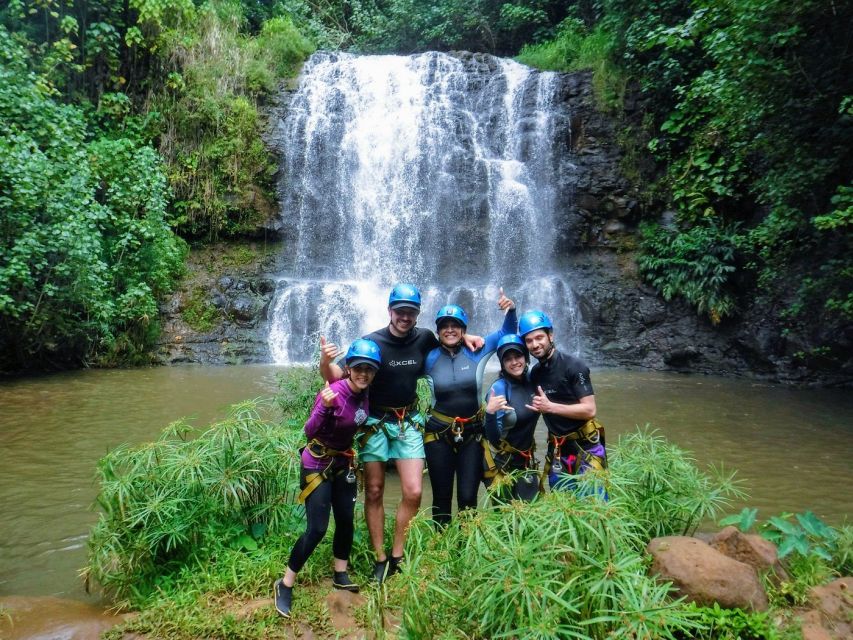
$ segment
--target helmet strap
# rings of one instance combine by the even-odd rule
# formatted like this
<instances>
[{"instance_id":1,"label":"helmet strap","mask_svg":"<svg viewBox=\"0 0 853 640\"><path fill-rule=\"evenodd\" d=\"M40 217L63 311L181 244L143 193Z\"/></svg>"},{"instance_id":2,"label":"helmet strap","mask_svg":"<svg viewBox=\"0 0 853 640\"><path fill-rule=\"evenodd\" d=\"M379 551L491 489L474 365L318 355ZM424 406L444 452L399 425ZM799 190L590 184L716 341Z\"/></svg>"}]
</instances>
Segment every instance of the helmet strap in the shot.
<instances>
[{"instance_id":1,"label":"helmet strap","mask_svg":"<svg viewBox=\"0 0 853 640\"><path fill-rule=\"evenodd\" d=\"M548 334L549 338L549 346L546 352L545 356L545 360L549 359L553 354L555 350L555 345L552 336L553 335L549 330Z\"/></svg>"}]
</instances>

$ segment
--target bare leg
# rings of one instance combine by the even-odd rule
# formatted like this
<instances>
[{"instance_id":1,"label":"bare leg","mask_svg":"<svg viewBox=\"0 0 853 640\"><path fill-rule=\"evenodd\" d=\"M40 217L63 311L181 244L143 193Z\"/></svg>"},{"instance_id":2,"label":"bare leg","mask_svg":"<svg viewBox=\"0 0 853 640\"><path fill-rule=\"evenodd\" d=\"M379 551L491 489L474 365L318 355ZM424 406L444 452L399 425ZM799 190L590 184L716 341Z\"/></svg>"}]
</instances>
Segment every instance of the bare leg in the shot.
<instances>
[{"instance_id":1,"label":"bare leg","mask_svg":"<svg viewBox=\"0 0 853 640\"><path fill-rule=\"evenodd\" d=\"M386 557L384 546L384 518L385 514L383 501L385 480L385 462L364 462L365 504L365 517L372 545L376 554L377 561L384 561Z\"/></svg>"},{"instance_id":2,"label":"bare leg","mask_svg":"<svg viewBox=\"0 0 853 640\"><path fill-rule=\"evenodd\" d=\"M396 461L396 466L401 482L402 499L397 511L394 538L391 554L396 557L401 557L403 554L406 530L411 520L420 508L422 489L424 461L420 458L413 459L400 459Z\"/></svg>"},{"instance_id":3,"label":"bare leg","mask_svg":"<svg viewBox=\"0 0 853 640\"><path fill-rule=\"evenodd\" d=\"M286 587L294 587L295 581L297 574L291 568L287 567L283 578L283 582Z\"/></svg>"},{"instance_id":4,"label":"bare leg","mask_svg":"<svg viewBox=\"0 0 853 640\"><path fill-rule=\"evenodd\" d=\"M342 572L347 571L348 564L348 560L344 559L334 558L334 571L338 572Z\"/></svg>"}]
</instances>

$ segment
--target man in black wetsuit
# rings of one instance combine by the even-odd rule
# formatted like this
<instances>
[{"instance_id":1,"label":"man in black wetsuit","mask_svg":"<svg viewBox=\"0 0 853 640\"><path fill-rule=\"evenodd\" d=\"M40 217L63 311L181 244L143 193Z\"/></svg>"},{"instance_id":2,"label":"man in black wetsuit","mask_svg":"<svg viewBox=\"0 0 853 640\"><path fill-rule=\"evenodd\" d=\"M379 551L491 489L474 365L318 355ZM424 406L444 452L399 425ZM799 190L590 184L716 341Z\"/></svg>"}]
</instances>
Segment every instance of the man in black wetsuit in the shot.
<instances>
[{"instance_id":1,"label":"man in black wetsuit","mask_svg":"<svg viewBox=\"0 0 853 640\"><path fill-rule=\"evenodd\" d=\"M397 284L389 296L389 325L364 337L374 341L381 347L382 363L370 389L370 416L365 434L359 445L359 459L364 468L365 514L372 545L376 554L374 576L381 583L386 576L396 572L403 557L406 528L420 506L424 464L423 428L426 417L417 411L417 379L423 375L426 355L440 343L431 331L416 327L421 304L421 292L412 284ZM400 478L402 498L396 513L395 532L390 555L386 553L384 543L384 505L385 467L388 460L394 460ZM327 380L338 380L343 374L341 368L332 361L338 354L337 346L321 339L320 374ZM483 345L483 338L466 334L465 342L473 349Z\"/></svg>"},{"instance_id":2,"label":"man in black wetsuit","mask_svg":"<svg viewBox=\"0 0 853 640\"><path fill-rule=\"evenodd\" d=\"M576 475L584 473L591 469L605 469L607 465L603 428L595 419L597 409L588 366L582 361L555 348L553 337L553 326L547 315L540 311L526 311L519 320L519 332L529 351L539 362L531 369L530 380L536 392L528 408L542 413L549 432L546 469L552 489L559 482L563 484L559 476L566 473Z\"/></svg>"}]
</instances>

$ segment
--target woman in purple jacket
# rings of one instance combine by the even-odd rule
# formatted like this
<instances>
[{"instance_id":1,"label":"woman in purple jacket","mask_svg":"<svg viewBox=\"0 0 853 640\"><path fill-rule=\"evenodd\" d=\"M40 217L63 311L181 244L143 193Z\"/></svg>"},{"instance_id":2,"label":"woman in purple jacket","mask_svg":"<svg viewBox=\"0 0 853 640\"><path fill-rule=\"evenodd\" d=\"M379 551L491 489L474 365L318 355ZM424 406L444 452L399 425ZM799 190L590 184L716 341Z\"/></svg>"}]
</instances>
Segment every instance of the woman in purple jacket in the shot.
<instances>
[{"instance_id":1,"label":"woman in purple jacket","mask_svg":"<svg viewBox=\"0 0 853 640\"><path fill-rule=\"evenodd\" d=\"M324 536L328 527L330 511L334 512L335 530L333 541L334 573L333 584L335 588L356 592L360 589L348 577L347 566L353 540L356 485L353 439L368 417L368 389L381 363L380 349L373 340L359 339L352 343L345 357L346 377L329 384L317 395L313 409L304 427L308 443L301 453L301 492L297 500L305 505L308 527L292 549L284 576L274 584L276 610L283 616L290 617L292 592L296 576Z\"/></svg>"}]
</instances>

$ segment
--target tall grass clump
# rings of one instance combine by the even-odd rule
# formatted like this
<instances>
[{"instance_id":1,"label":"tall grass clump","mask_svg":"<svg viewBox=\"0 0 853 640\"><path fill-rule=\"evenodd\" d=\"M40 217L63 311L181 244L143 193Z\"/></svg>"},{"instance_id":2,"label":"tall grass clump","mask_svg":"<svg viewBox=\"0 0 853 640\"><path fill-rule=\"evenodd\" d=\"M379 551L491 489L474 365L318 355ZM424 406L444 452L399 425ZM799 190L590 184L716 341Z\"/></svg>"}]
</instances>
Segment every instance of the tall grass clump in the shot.
<instances>
[{"instance_id":1,"label":"tall grass clump","mask_svg":"<svg viewBox=\"0 0 853 640\"><path fill-rule=\"evenodd\" d=\"M299 488L299 446L303 437L301 431L285 424L262 419L263 402L246 401L234 406L226 419L201 432L181 420L170 425L157 441L134 447L120 446L101 459L96 470L101 489L96 499L102 513L89 538L89 562L83 573L116 597L119 602L139 602L154 588L157 578L188 565L205 564L221 548L253 549L266 532L289 529L297 514L294 497Z\"/></svg>"},{"instance_id":2,"label":"tall grass clump","mask_svg":"<svg viewBox=\"0 0 853 640\"><path fill-rule=\"evenodd\" d=\"M577 478L576 492L551 492L530 504L512 501L487 510L464 512L444 532L436 532L429 520L419 515L410 528L406 565L400 577L390 581L386 590L371 594L369 612L379 625L387 610L401 619L401 637L484 638L660 638L689 637L697 630L696 613L670 597L669 588L647 575L648 563L644 550L651 536L690 532L704 519L712 517L735 496L741 496L730 475L701 473L687 454L647 428L622 437L610 452L611 470L606 474L589 473ZM605 488L610 497L607 502L599 498Z\"/></svg>"},{"instance_id":3,"label":"tall grass clump","mask_svg":"<svg viewBox=\"0 0 853 640\"><path fill-rule=\"evenodd\" d=\"M427 519L419 515L410 528L407 563L400 577L389 582L386 593L373 593L372 611L389 609L402 619L401 637L523 638L671 637L675 629L691 629L690 616L668 598L668 587L647 576L643 534L615 501L607 503L591 495L584 498L572 493L552 493L531 504L515 502L486 511L461 513L449 528L438 534Z\"/></svg>"},{"instance_id":4,"label":"tall grass clump","mask_svg":"<svg viewBox=\"0 0 853 640\"><path fill-rule=\"evenodd\" d=\"M622 435L609 453L610 470L609 489L611 497L618 499L629 517L641 528L646 538L671 535L692 535L701 522L707 519L713 519L735 499L744 499L746 495L735 478L735 473L713 468L707 474L700 470L689 453L666 440L663 436L646 426L633 433Z\"/></svg>"},{"instance_id":5,"label":"tall grass clump","mask_svg":"<svg viewBox=\"0 0 853 640\"><path fill-rule=\"evenodd\" d=\"M559 24L557 36L552 40L543 43L524 46L517 57L519 62L541 70L566 72L589 70L593 71L593 89L599 104L606 109L616 109L621 106L626 86L627 78L613 60L615 41L611 33L599 25L590 30L580 19L568 18Z\"/></svg>"}]
</instances>

